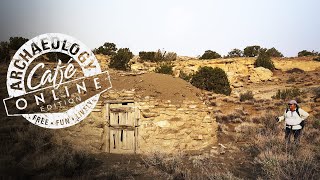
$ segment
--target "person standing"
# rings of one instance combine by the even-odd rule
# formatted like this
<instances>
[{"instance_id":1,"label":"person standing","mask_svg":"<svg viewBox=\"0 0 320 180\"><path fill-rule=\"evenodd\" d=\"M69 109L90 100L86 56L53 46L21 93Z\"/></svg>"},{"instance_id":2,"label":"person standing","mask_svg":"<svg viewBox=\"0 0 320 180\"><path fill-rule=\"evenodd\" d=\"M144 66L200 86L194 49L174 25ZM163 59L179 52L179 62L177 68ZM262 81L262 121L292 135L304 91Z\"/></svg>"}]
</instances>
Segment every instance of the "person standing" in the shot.
<instances>
[{"instance_id":1,"label":"person standing","mask_svg":"<svg viewBox=\"0 0 320 180\"><path fill-rule=\"evenodd\" d=\"M299 107L298 103L294 100L290 100L288 103L288 108L287 108L282 116L276 118L277 122L285 121L285 139L287 143L290 143L290 138L293 133L294 139L294 143L299 145L301 132L305 124L305 122L306 118L310 115L307 112L300 108Z\"/></svg>"}]
</instances>

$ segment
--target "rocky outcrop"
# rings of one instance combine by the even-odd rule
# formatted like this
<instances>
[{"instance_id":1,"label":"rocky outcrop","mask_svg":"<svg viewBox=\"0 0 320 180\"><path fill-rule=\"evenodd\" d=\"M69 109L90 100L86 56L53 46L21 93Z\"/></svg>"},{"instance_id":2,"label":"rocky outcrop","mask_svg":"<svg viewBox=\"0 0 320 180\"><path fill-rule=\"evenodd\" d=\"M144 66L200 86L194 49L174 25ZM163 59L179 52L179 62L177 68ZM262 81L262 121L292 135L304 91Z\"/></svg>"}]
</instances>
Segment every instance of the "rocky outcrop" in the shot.
<instances>
[{"instance_id":1,"label":"rocky outcrop","mask_svg":"<svg viewBox=\"0 0 320 180\"><path fill-rule=\"evenodd\" d=\"M273 60L276 68L281 70L284 71L290 70L294 68L298 68L305 71L313 71L319 69L320 69L320 62L316 61L313 60L314 57L300 57L296 58L287 58L275 59Z\"/></svg>"},{"instance_id":2,"label":"rocky outcrop","mask_svg":"<svg viewBox=\"0 0 320 180\"><path fill-rule=\"evenodd\" d=\"M227 74L230 82L233 87L242 87L239 84L238 79L244 77L250 77L251 82L259 83L270 79L272 75L268 70L256 69L253 64L256 58L250 58L244 57L240 58L222 59L202 60L191 58L178 58L178 60L174 61L173 73L175 77L178 77L180 72L182 71L187 74L191 74L196 72L199 68L205 66L222 68ZM305 71L312 71L320 68L320 62L313 61L311 57L301 57L297 58L274 58L272 59L275 65L276 69L281 69L279 70L286 71L295 68L301 69ZM137 63L132 65L132 69L136 71L142 70L147 71L153 71L157 65L156 63L145 62L141 63L137 62Z\"/></svg>"},{"instance_id":3,"label":"rocky outcrop","mask_svg":"<svg viewBox=\"0 0 320 180\"><path fill-rule=\"evenodd\" d=\"M242 77L246 77L251 76L252 82L258 83L266 80L270 74L269 72L262 71L258 69L253 70L254 66L253 65L256 58L249 58L245 57L237 58L223 59L201 60L189 57L178 57L178 59L173 62L174 66L173 68L175 77L178 77L181 71L187 74L191 74L196 72L199 68L205 66L222 68L227 74L231 85L235 84L234 87L242 87L238 83L238 79ZM274 58L272 59L275 65L276 69L281 69L279 70L286 71L295 68L301 69L305 71L312 71L320 68L320 62L314 61L311 59L314 57L299 57L297 58ZM158 63L142 62L138 61L138 56L135 56L131 61L131 71L138 71L153 72ZM104 64L108 63L110 58L102 55L96 55L98 60L99 60ZM264 73L265 75L260 76ZM253 73L253 75L250 74Z\"/></svg>"},{"instance_id":4,"label":"rocky outcrop","mask_svg":"<svg viewBox=\"0 0 320 180\"><path fill-rule=\"evenodd\" d=\"M264 81L271 80L273 73L268 69L261 67L256 67L258 68L254 68L250 71L249 80L254 83L258 83L262 81Z\"/></svg>"},{"instance_id":5,"label":"rocky outcrop","mask_svg":"<svg viewBox=\"0 0 320 180\"><path fill-rule=\"evenodd\" d=\"M253 58L236 58L232 59L225 59L203 60L192 59L180 61L180 60L174 61L173 74L175 77L179 77L180 72L184 72L186 74L192 74L196 72L199 68L204 66L213 67L213 68L218 67L222 69L227 73L229 81L233 87L239 87L243 86L239 83L238 79L251 75L252 72L253 74L252 78L254 82L258 82L265 81L266 76L264 71L259 69L255 70L253 66L254 60ZM131 69L134 71L153 71L157 65L156 63L145 62L141 63L137 62L131 65Z\"/></svg>"}]
</instances>

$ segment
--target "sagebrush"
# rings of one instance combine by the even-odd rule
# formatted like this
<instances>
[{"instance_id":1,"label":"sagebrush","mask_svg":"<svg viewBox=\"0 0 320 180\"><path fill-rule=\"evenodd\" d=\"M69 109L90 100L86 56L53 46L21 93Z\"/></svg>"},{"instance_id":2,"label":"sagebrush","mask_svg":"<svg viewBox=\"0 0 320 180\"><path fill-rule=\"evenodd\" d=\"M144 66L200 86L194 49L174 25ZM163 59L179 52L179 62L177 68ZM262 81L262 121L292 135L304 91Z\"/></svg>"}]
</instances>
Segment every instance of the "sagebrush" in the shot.
<instances>
[{"instance_id":1,"label":"sagebrush","mask_svg":"<svg viewBox=\"0 0 320 180\"><path fill-rule=\"evenodd\" d=\"M285 100L292 99L296 99L303 93L297 88L292 88L290 89L278 90L276 94L277 95L272 96L272 98L277 99L281 99Z\"/></svg>"},{"instance_id":2,"label":"sagebrush","mask_svg":"<svg viewBox=\"0 0 320 180\"><path fill-rule=\"evenodd\" d=\"M220 94L230 95L231 93L231 89L229 81L227 75L223 69L216 67L215 68L209 67L201 67L193 76L191 80L191 84L198 88L214 92Z\"/></svg>"},{"instance_id":3,"label":"sagebrush","mask_svg":"<svg viewBox=\"0 0 320 180\"><path fill-rule=\"evenodd\" d=\"M268 52L263 51L265 52L260 52L260 53L255 62L254 61L254 66L257 67L263 67L268 69L272 71L275 70L275 67L272 60L271 61L271 57L266 53Z\"/></svg>"},{"instance_id":4,"label":"sagebrush","mask_svg":"<svg viewBox=\"0 0 320 180\"><path fill-rule=\"evenodd\" d=\"M172 75L173 73L173 65L170 63L164 63L162 64L161 64L157 67L156 67L155 71L156 73L167 74Z\"/></svg>"},{"instance_id":5,"label":"sagebrush","mask_svg":"<svg viewBox=\"0 0 320 180\"><path fill-rule=\"evenodd\" d=\"M127 71L125 70L130 70L130 66L129 62L133 57L133 53L128 49L130 48L120 48L115 55L112 56L111 59L109 66L111 68L117 69L118 70L122 70Z\"/></svg>"}]
</instances>

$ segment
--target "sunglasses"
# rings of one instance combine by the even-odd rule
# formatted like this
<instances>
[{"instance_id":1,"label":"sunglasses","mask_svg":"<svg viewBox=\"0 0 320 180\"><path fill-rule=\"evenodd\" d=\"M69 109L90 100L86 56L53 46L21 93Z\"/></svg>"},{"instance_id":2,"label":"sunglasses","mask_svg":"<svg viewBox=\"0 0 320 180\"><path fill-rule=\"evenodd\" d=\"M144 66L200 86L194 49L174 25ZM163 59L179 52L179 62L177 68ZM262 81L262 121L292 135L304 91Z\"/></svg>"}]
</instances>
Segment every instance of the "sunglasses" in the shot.
<instances>
[{"instance_id":1,"label":"sunglasses","mask_svg":"<svg viewBox=\"0 0 320 180\"><path fill-rule=\"evenodd\" d=\"M290 106L291 105L295 105L293 104L287 104Z\"/></svg>"}]
</instances>

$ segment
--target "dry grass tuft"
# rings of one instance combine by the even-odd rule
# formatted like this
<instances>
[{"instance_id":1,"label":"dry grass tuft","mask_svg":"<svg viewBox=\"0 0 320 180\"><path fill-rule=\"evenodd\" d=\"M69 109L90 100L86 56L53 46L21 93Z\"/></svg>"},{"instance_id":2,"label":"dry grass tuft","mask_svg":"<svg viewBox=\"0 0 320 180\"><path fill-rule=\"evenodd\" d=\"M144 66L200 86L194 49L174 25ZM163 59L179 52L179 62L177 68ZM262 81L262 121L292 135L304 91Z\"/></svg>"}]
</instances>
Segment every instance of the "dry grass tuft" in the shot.
<instances>
[{"instance_id":1,"label":"dry grass tuft","mask_svg":"<svg viewBox=\"0 0 320 180\"><path fill-rule=\"evenodd\" d=\"M221 164L217 163L213 158L207 155L203 155L189 156L181 154L175 155L171 155L163 154L157 152L144 156L143 160L146 166L155 168L155 170L160 170L162 173L153 173L161 176L161 178L170 179L198 180L205 180L209 179L222 180L236 180L240 179L235 176L229 171L226 169L220 169L222 168Z\"/></svg>"},{"instance_id":2,"label":"dry grass tuft","mask_svg":"<svg viewBox=\"0 0 320 180\"><path fill-rule=\"evenodd\" d=\"M312 126L310 126L306 129L303 130L302 138L307 141L302 141L300 145L290 144L285 143L283 135L284 137L283 126L279 127L279 125L268 120L274 117L272 114L262 117L262 128L258 129L254 138L254 143L249 148L250 152L255 156L256 171L259 171L260 177L263 179L320 179L320 174L318 169L320 165L319 161L320 155L320 149L318 148L320 144L319 131Z\"/></svg>"},{"instance_id":3,"label":"dry grass tuft","mask_svg":"<svg viewBox=\"0 0 320 180\"><path fill-rule=\"evenodd\" d=\"M98 162L87 153L73 150L70 145L65 142L61 145L55 143L52 131L32 125L27 125L18 129L13 127L10 131L10 141L1 147L0 168L0 172L4 178L23 178L21 179L30 178L47 178L60 177L60 178L85 176L83 174L98 163Z\"/></svg>"}]
</instances>

